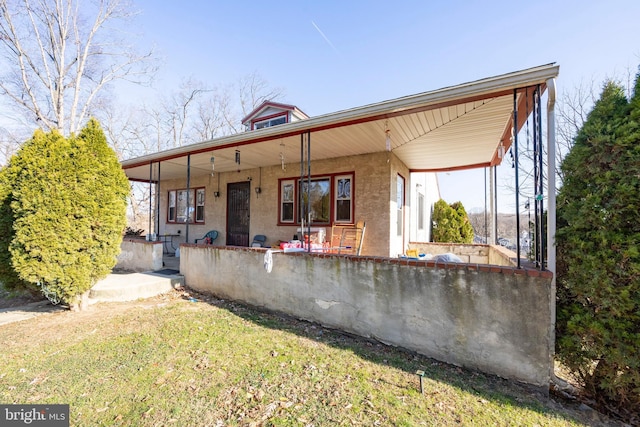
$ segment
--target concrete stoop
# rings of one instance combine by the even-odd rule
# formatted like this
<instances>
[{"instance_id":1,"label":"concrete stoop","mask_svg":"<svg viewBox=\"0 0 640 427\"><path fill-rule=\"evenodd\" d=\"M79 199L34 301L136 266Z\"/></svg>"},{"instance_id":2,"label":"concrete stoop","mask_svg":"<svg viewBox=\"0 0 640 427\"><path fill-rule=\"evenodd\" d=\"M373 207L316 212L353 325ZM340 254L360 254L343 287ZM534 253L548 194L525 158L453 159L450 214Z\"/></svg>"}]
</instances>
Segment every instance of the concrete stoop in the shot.
<instances>
[{"instance_id":1,"label":"concrete stoop","mask_svg":"<svg viewBox=\"0 0 640 427\"><path fill-rule=\"evenodd\" d=\"M121 302L147 298L159 295L170 291L176 287L184 285L184 276L179 274L160 274L152 272L144 272L142 273L131 273L111 274L106 278L94 285L90 291L89 296L89 303L104 302Z\"/></svg>"}]
</instances>

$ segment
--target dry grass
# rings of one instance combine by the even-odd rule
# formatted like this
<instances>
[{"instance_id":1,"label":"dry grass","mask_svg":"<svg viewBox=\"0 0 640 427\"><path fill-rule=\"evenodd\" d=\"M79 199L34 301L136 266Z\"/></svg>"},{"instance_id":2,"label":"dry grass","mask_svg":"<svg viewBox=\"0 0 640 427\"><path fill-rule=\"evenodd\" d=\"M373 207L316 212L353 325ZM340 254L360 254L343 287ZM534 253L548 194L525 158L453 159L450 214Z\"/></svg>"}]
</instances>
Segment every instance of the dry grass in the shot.
<instances>
[{"instance_id":1,"label":"dry grass","mask_svg":"<svg viewBox=\"0 0 640 427\"><path fill-rule=\"evenodd\" d=\"M598 418L548 399L529 388L490 376L450 366L416 354L323 328L313 324L259 311L233 303L198 296L198 302L189 302L190 295L177 293L136 303L99 304L82 313L60 312L0 327L3 363L0 367L0 401L4 403L70 403L72 425L199 426L256 425L300 426L371 425L398 426L440 425L521 425L536 426L604 425ZM424 396L420 394L417 370L424 370Z\"/></svg>"}]
</instances>

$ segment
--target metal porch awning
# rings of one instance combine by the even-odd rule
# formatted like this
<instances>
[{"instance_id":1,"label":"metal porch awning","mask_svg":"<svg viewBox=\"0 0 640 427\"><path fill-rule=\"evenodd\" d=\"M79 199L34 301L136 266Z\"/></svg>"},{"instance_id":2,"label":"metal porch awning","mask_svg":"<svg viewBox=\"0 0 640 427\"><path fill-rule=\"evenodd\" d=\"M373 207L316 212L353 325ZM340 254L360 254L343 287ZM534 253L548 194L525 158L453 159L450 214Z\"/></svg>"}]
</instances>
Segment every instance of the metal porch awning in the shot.
<instances>
[{"instance_id":1,"label":"metal porch awning","mask_svg":"<svg viewBox=\"0 0 640 427\"><path fill-rule=\"evenodd\" d=\"M528 88L537 87L544 92L548 80L557 77L560 66L550 64L459 85L314 117L304 120L201 142L122 161L122 165L130 180L149 182L149 164L161 163L162 179L184 179L189 156L191 177L211 174L211 156L215 157L215 172L224 172L280 165L282 152L287 163L298 163L300 159L300 135L310 133L313 139L310 161L386 151L387 133L391 140L391 151L413 172L433 172L494 166L502 161L499 152L506 152L510 145L513 126L514 92L518 108L518 130L522 127L533 106ZM241 164L236 163L236 151L241 151Z\"/></svg>"}]
</instances>

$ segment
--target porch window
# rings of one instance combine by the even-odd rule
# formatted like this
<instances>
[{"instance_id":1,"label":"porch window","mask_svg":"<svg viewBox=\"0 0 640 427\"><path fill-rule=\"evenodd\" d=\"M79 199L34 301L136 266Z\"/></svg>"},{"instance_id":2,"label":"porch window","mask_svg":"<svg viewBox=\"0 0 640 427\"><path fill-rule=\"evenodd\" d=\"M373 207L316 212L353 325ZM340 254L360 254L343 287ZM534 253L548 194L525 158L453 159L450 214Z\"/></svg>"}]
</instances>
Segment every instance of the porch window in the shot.
<instances>
[{"instance_id":1,"label":"porch window","mask_svg":"<svg viewBox=\"0 0 640 427\"><path fill-rule=\"evenodd\" d=\"M417 200L418 204L417 208L418 222L418 230L424 230L424 208L425 198L424 194L420 193L418 193Z\"/></svg>"},{"instance_id":2,"label":"porch window","mask_svg":"<svg viewBox=\"0 0 640 427\"><path fill-rule=\"evenodd\" d=\"M310 182L306 179L292 178L280 180L280 193L279 224L299 224L304 217L305 223L310 220L313 225L328 225L333 223L352 224L354 216L353 181L354 177L353 173L321 176L312 177Z\"/></svg>"},{"instance_id":3,"label":"porch window","mask_svg":"<svg viewBox=\"0 0 640 427\"><path fill-rule=\"evenodd\" d=\"M168 193L168 213L167 222L172 223L186 223L188 218L189 223L204 223L205 214L204 210L205 196L205 188L197 188L188 190L184 189L176 190L170 190Z\"/></svg>"},{"instance_id":4,"label":"porch window","mask_svg":"<svg viewBox=\"0 0 640 427\"><path fill-rule=\"evenodd\" d=\"M353 211L351 183L352 183L352 175L344 175L335 177L335 222L338 223L353 223Z\"/></svg>"},{"instance_id":5,"label":"porch window","mask_svg":"<svg viewBox=\"0 0 640 427\"><path fill-rule=\"evenodd\" d=\"M301 216L306 222L327 224L330 223L331 199L331 182L330 178L312 178L310 183L306 180L302 180L300 189L302 197L301 204ZM307 202L307 197L309 197L310 203ZM307 191L308 187L311 190Z\"/></svg>"},{"instance_id":6,"label":"porch window","mask_svg":"<svg viewBox=\"0 0 640 427\"><path fill-rule=\"evenodd\" d=\"M280 197L281 201L280 218L280 222L285 223L294 223L294 196L295 180L283 180L280 184Z\"/></svg>"},{"instance_id":7,"label":"porch window","mask_svg":"<svg viewBox=\"0 0 640 427\"><path fill-rule=\"evenodd\" d=\"M204 222L204 216L205 194L205 188L201 188L196 190L196 216L195 221L198 222Z\"/></svg>"},{"instance_id":8,"label":"porch window","mask_svg":"<svg viewBox=\"0 0 640 427\"><path fill-rule=\"evenodd\" d=\"M170 222L175 222L176 220L176 191L169 191L168 196L168 216L167 221Z\"/></svg>"}]
</instances>

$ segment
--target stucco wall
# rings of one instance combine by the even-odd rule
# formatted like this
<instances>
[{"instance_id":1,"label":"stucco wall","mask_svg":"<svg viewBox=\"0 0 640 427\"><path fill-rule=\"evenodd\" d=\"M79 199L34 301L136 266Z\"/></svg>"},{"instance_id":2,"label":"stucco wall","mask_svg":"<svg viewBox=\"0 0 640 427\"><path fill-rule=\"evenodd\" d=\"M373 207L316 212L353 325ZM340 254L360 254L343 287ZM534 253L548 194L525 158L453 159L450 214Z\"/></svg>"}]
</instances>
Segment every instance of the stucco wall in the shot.
<instances>
[{"instance_id":1,"label":"stucco wall","mask_svg":"<svg viewBox=\"0 0 640 427\"><path fill-rule=\"evenodd\" d=\"M499 245L460 244L448 243L416 242L412 242L407 246L411 249L416 249L421 253L433 255L452 253L458 256L464 263L483 264L488 264L500 266L516 266L516 262L512 259L517 256L513 252Z\"/></svg>"},{"instance_id":2,"label":"stucco wall","mask_svg":"<svg viewBox=\"0 0 640 427\"><path fill-rule=\"evenodd\" d=\"M489 255L489 263L496 265L515 265L517 260L517 254L510 250L502 246L498 245L491 245Z\"/></svg>"},{"instance_id":3,"label":"stucco wall","mask_svg":"<svg viewBox=\"0 0 640 427\"><path fill-rule=\"evenodd\" d=\"M375 257L340 256L324 254L293 254L273 253L273 270L269 274L263 267L264 249L205 247L185 244L181 248L181 271L185 276L186 285L200 291L285 313L412 350L439 360L534 384L544 388L548 386L550 361L550 291L551 275L547 272L474 264L436 264L430 261L404 260Z\"/></svg>"},{"instance_id":4,"label":"stucco wall","mask_svg":"<svg viewBox=\"0 0 640 427\"><path fill-rule=\"evenodd\" d=\"M453 253L462 259L462 261L466 263L483 264L488 264L489 256L489 246L483 245L474 245L447 243L415 242L409 244L409 249L417 249L419 253L434 255L449 253Z\"/></svg>"},{"instance_id":5,"label":"stucco wall","mask_svg":"<svg viewBox=\"0 0 640 427\"><path fill-rule=\"evenodd\" d=\"M121 253L118 255L116 268L131 271L154 271L162 269L163 263L162 257L163 255L163 246L162 242L149 242L141 239L125 238L121 244Z\"/></svg>"}]
</instances>

